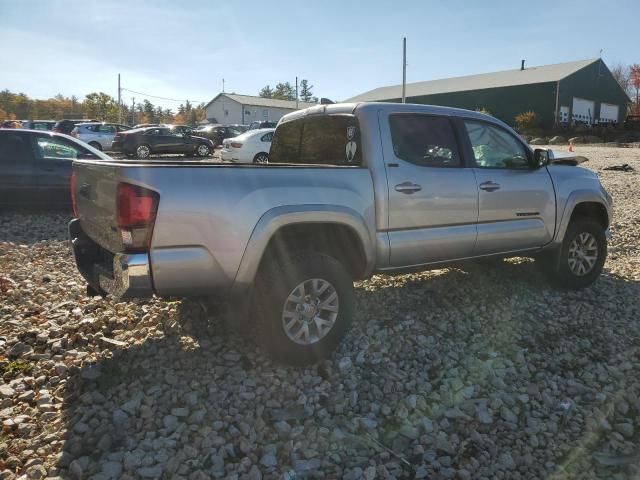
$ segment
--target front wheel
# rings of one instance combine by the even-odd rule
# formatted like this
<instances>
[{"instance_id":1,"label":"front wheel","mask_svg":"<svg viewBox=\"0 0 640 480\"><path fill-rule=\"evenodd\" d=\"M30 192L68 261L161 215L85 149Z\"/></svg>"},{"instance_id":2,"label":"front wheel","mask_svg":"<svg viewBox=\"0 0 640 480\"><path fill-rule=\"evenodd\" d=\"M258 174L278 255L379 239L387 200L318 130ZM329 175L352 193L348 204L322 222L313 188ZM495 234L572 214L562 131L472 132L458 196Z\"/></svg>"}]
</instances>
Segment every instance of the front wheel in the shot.
<instances>
[{"instance_id":1,"label":"front wheel","mask_svg":"<svg viewBox=\"0 0 640 480\"><path fill-rule=\"evenodd\" d=\"M352 279L344 265L329 255L318 253L313 253L266 264L259 275L256 293L255 324L258 343L275 359L289 364L302 365L316 362L324 358L335 349L350 327L353 318L355 299Z\"/></svg>"},{"instance_id":2,"label":"front wheel","mask_svg":"<svg viewBox=\"0 0 640 480\"><path fill-rule=\"evenodd\" d=\"M577 289L584 288L594 283L601 273L607 256L607 241L603 227L595 220L583 217L573 220L568 227L561 248L556 251L545 254L539 261L545 273L561 286L570 289Z\"/></svg>"},{"instance_id":3,"label":"front wheel","mask_svg":"<svg viewBox=\"0 0 640 480\"><path fill-rule=\"evenodd\" d=\"M261 152L256 155L253 160L253 163L260 164L267 164L268 162L268 154L263 152Z\"/></svg>"},{"instance_id":4,"label":"front wheel","mask_svg":"<svg viewBox=\"0 0 640 480\"><path fill-rule=\"evenodd\" d=\"M100 143L93 141L95 142L90 142L89 145L98 150L102 151L102 147Z\"/></svg>"}]
</instances>

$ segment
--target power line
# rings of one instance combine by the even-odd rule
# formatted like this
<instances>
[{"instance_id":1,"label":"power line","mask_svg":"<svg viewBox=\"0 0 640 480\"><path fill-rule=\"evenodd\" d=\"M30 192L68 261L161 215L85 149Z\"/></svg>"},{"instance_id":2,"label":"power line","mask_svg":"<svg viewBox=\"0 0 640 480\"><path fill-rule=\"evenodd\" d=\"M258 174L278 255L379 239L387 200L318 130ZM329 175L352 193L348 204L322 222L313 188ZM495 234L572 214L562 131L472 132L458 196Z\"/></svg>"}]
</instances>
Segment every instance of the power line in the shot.
<instances>
[{"instance_id":1,"label":"power line","mask_svg":"<svg viewBox=\"0 0 640 480\"><path fill-rule=\"evenodd\" d=\"M147 97L159 99L176 102L183 103L188 100L189 102L194 103L205 103L207 102L197 100L181 99L176 99L158 96L148 94L141 92L136 91L122 87L121 90L124 90L129 92L134 93Z\"/></svg>"}]
</instances>

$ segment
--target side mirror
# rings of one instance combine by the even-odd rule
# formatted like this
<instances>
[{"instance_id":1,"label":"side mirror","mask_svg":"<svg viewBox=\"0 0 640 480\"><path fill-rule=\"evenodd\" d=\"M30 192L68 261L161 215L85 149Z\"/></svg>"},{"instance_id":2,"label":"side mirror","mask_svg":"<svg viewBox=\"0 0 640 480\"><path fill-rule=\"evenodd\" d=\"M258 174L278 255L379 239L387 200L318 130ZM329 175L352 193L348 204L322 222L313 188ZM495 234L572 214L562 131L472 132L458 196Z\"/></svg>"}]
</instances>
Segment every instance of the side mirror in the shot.
<instances>
[{"instance_id":1,"label":"side mirror","mask_svg":"<svg viewBox=\"0 0 640 480\"><path fill-rule=\"evenodd\" d=\"M534 168L540 168L549 164L549 150L545 149L534 149Z\"/></svg>"}]
</instances>

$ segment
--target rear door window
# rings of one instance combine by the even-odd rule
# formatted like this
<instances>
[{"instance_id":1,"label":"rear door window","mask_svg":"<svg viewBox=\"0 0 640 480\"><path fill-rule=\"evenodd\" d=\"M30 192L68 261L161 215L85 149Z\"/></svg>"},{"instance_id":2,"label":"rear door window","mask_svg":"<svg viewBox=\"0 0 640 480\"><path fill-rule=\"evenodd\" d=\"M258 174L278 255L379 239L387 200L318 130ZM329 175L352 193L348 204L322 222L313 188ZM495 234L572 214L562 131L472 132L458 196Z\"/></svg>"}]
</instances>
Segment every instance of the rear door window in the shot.
<instances>
[{"instance_id":1,"label":"rear door window","mask_svg":"<svg viewBox=\"0 0 640 480\"><path fill-rule=\"evenodd\" d=\"M356 118L352 115L319 115L284 123L278 126L273 138L270 156L270 163L287 163L313 165L351 166L358 166L362 164L359 129Z\"/></svg>"},{"instance_id":2,"label":"rear door window","mask_svg":"<svg viewBox=\"0 0 640 480\"><path fill-rule=\"evenodd\" d=\"M33 157L33 153L27 137L19 134L2 132L0 135L0 167L3 166L14 165L31 161Z\"/></svg>"},{"instance_id":3,"label":"rear door window","mask_svg":"<svg viewBox=\"0 0 640 480\"><path fill-rule=\"evenodd\" d=\"M394 153L398 158L417 165L427 167L459 167L461 163L454 132L449 118L420 114L396 114L389 117Z\"/></svg>"}]
</instances>

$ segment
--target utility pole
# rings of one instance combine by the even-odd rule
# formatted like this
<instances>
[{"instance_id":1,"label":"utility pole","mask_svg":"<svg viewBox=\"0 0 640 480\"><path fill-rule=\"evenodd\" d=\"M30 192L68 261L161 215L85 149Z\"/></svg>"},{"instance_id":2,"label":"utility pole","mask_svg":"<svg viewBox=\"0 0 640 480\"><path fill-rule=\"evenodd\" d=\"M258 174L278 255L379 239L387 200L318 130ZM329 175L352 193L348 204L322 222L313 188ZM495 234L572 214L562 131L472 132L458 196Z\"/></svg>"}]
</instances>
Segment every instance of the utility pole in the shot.
<instances>
[{"instance_id":1,"label":"utility pole","mask_svg":"<svg viewBox=\"0 0 640 480\"><path fill-rule=\"evenodd\" d=\"M135 97L132 97L132 122L131 126L135 126L136 122L135 121Z\"/></svg>"},{"instance_id":2,"label":"utility pole","mask_svg":"<svg viewBox=\"0 0 640 480\"><path fill-rule=\"evenodd\" d=\"M296 76L295 80L295 84L296 100L296 109L298 109L298 77Z\"/></svg>"},{"instance_id":3,"label":"utility pole","mask_svg":"<svg viewBox=\"0 0 640 480\"><path fill-rule=\"evenodd\" d=\"M226 92L225 91L225 80L226 79L222 78L222 93Z\"/></svg>"},{"instance_id":4,"label":"utility pole","mask_svg":"<svg viewBox=\"0 0 640 480\"><path fill-rule=\"evenodd\" d=\"M406 103L406 37L403 37L403 64L402 72L403 70L402 92L402 104Z\"/></svg>"},{"instance_id":5,"label":"utility pole","mask_svg":"<svg viewBox=\"0 0 640 480\"><path fill-rule=\"evenodd\" d=\"M118 74L118 123L120 124L122 123L121 116L122 111L121 104L121 89L120 74Z\"/></svg>"}]
</instances>

